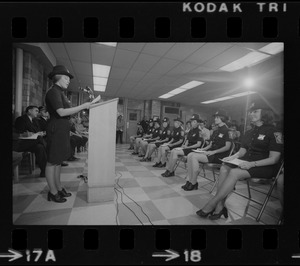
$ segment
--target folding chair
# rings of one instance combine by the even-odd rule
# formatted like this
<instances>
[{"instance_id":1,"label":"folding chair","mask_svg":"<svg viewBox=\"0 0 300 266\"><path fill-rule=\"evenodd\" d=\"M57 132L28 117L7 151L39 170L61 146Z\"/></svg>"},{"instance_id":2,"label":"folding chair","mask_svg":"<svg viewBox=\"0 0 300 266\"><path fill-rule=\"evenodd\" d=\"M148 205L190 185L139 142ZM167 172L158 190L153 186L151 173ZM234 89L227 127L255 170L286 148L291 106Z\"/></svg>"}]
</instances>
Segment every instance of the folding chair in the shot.
<instances>
[{"instance_id":1,"label":"folding chair","mask_svg":"<svg viewBox=\"0 0 300 266\"><path fill-rule=\"evenodd\" d=\"M218 178L216 178L216 171L219 171L222 165L222 163L201 163L201 162L198 164L202 164L203 176L204 178L210 180L210 179L206 177L205 166L210 168L213 174L213 176L214 180L211 182L214 182L213 186L209 192L212 193L212 192L216 186L218 182ZM230 152L228 156L231 156L235 149L235 144L232 140L231 145L231 147ZM200 171L199 172L200 174Z\"/></svg>"},{"instance_id":2,"label":"folding chair","mask_svg":"<svg viewBox=\"0 0 300 266\"><path fill-rule=\"evenodd\" d=\"M259 222L261 217L270 198L274 188L281 173L283 173L283 171L284 161L282 160L280 164L280 167L276 174L272 179L272 181L270 187L262 204L259 202L253 199L252 198L250 190L250 182L249 184L250 178L246 180L247 182L248 196L249 200L251 200L257 203L262 205L258 214L256 218L256 221ZM261 179L266 180L266 178L262 177L255 177L255 179ZM279 223L281 222L281 218L280 216Z\"/></svg>"}]
</instances>

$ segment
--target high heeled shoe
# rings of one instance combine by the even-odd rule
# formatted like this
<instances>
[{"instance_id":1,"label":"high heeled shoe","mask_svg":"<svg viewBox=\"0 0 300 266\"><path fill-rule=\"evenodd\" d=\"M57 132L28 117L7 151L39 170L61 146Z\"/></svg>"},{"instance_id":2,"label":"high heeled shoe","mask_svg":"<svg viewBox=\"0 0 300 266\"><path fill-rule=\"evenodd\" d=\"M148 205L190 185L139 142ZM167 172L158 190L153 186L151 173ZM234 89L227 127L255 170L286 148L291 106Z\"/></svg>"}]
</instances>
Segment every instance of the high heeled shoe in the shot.
<instances>
[{"instance_id":1,"label":"high heeled shoe","mask_svg":"<svg viewBox=\"0 0 300 266\"><path fill-rule=\"evenodd\" d=\"M68 192L66 192L66 191L63 187L61 191L58 191L58 193L59 193L61 197L70 197L72 194Z\"/></svg>"},{"instance_id":2,"label":"high heeled shoe","mask_svg":"<svg viewBox=\"0 0 300 266\"><path fill-rule=\"evenodd\" d=\"M209 219L214 220L220 219L223 214L225 218L228 218L228 211L226 207L223 207L223 208L219 213L213 214L209 217Z\"/></svg>"},{"instance_id":3,"label":"high heeled shoe","mask_svg":"<svg viewBox=\"0 0 300 266\"><path fill-rule=\"evenodd\" d=\"M201 209L202 210L197 211L196 214L201 217L204 218L205 218L214 212L214 210L212 210L212 211L207 213L205 212Z\"/></svg>"},{"instance_id":4,"label":"high heeled shoe","mask_svg":"<svg viewBox=\"0 0 300 266\"><path fill-rule=\"evenodd\" d=\"M188 185L187 183L187 186L183 189L186 191L190 191L199 189L198 188L198 182L197 182L194 184L193 185L190 181Z\"/></svg>"},{"instance_id":5,"label":"high heeled shoe","mask_svg":"<svg viewBox=\"0 0 300 266\"><path fill-rule=\"evenodd\" d=\"M190 182L188 181L182 186L180 187L183 189L185 189Z\"/></svg>"},{"instance_id":6,"label":"high heeled shoe","mask_svg":"<svg viewBox=\"0 0 300 266\"><path fill-rule=\"evenodd\" d=\"M51 192L48 192L48 198L47 196L48 201L52 201L60 203L66 202L67 200L58 193L57 192L54 196Z\"/></svg>"}]
</instances>

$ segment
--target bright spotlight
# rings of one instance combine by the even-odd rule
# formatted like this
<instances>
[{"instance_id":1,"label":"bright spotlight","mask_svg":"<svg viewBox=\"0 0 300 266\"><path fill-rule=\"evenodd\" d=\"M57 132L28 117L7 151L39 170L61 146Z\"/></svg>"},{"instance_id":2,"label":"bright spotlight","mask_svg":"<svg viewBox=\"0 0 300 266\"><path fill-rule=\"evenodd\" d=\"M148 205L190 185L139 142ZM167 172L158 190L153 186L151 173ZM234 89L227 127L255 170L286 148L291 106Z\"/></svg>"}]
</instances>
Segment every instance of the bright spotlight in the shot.
<instances>
[{"instance_id":1,"label":"bright spotlight","mask_svg":"<svg viewBox=\"0 0 300 266\"><path fill-rule=\"evenodd\" d=\"M254 80L251 78L247 78L246 80L245 78L244 85L248 88L249 88L253 87L254 83Z\"/></svg>"}]
</instances>

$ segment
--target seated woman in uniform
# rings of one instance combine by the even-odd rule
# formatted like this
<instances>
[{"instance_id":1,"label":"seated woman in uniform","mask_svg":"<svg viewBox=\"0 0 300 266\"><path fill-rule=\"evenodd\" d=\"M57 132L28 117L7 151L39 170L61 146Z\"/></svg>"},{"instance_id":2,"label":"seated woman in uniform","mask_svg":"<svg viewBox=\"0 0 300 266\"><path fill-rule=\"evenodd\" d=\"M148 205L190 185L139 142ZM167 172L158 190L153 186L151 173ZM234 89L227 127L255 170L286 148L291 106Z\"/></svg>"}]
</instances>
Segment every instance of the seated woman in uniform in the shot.
<instances>
[{"instance_id":1,"label":"seated woman in uniform","mask_svg":"<svg viewBox=\"0 0 300 266\"><path fill-rule=\"evenodd\" d=\"M138 129L137 127L137 131L136 135L130 136L130 146L128 150L134 150L135 140L138 138L142 138L144 134L144 131L142 127L140 122L138 122L137 125Z\"/></svg>"},{"instance_id":2,"label":"seated woman in uniform","mask_svg":"<svg viewBox=\"0 0 300 266\"><path fill-rule=\"evenodd\" d=\"M184 133L185 137L185 141L186 139L186 137L188 133L191 129L191 121L190 120L186 122L185 127Z\"/></svg>"},{"instance_id":3,"label":"seated woman in uniform","mask_svg":"<svg viewBox=\"0 0 300 266\"><path fill-rule=\"evenodd\" d=\"M219 110L214 115L214 122L219 128L214 132L212 137L208 145L204 148L198 149L202 153L193 152L188 155L187 159L188 175L187 174L188 180L185 185L181 186L184 190L189 191L196 189L198 189L197 177L199 172L199 162L206 163L221 163L220 159L221 159L229 155L231 144L228 133L228 129L225 123L227 117L225 111Z\"/></svg>"},{"instance_id":4,"label":"seated woman in uniform","mask_svg":"<svg viewBox=\"0 0 300 266\"><path fill-rule=\"evenodd\" d=\"M162 131L160 127L161 123L159 119L158 119L154 121L154 129L152 135L152 137L150 138L144 139L144 137L140 143L141 150L141 154L145 154L143 156L144 158L139 161L145 162L146 161L151 161L151 158L147 158L146 156L147 156L146 152L148 147L148 144L151 143L155 142L155 141L160 139L160 134L161 136Z\"/></svg>"},{"instance_id":5,"label":"seated woman in uniform","mask_svg":"<svg viewBox=\"0 0 300 266\"><path fill-rule=\"evenodd\" d=\"M174 128L172 132L170 137L171 139L170 141L162 145L158 148L158 155L157 162L152 166L155 167L160 167L158 168L164 167L166 166L166 162L167 158L166 155L166 151L168 151L172 150L177 147L179 147L182 145L184 138L184 131L181 126L182 126L183 122L179 119L181 118L177 118L175 119L174 120Z\"/></svg>"},{"instance_id":6,"label":"seated woman in uniform","mask_svg":"<svg viewBox=\"0 0 300 266\"><path fill-rule=\"evenodd\" d=\"M144 159L140 160L141 161L151 161L151 156L156 147L157 148L158 148L163 144L169 141L170 139L171 131L169 125L169 118L165 117L163 120L163 128L160 134L159 139L155 141L148 144L146 152Z\"/></svg>"},{"instance_id":7,"label":"seated woman in uniform","mask_svg":"<svg viewBox=\"0 0 300 266\"><path fill-rule=\"evenodd\" d=\"M200 148L204 140L200 137L199 122L201 121L198 114L194 114L191 119L190 118L192 128L190 130L187 135L187 136L186 140L182 146L172 150L167 164L165 173L161 174L164 177L170 177L175 175L174 172L175 166L179 156L187 156L194 149Z\"/></svg>"},{"instance_id":8,"label":"seated woman in uniform","mask_svg":"<svg viewBox=\"0 0 300 266\"><path fill-rule=\"evenodd\" d=\"M226 198L233 191L237 181L258 177L271 178L278 172L280 165L280 159L283 148L282 134L276 130L272 124L273 116L273 112L264 102L257 100L250 105L249 118L254 128L246 132L243 138L241 147L238 152L231 156L224 158L225 163L221 166L216 195L211 198L208 202L201 210L197 211L197 215L201 217L206 217L210 215L210 219L214 220L219 219L223 214L226 219L228 216L228 211L225 205ZM239 166L230 163L234 159L239 159L244 160L237 165Z\"/></svg>"},{"instance_id":9,"label":"seated woman in uniform","mask_svg":"<svg viewBox=\"0 0 300 266\"><path fill-rule=\"evenodd\" d=\"M150 119L149 122L148 130L147 131L143 137L139 137L135 139L135 143L134 152L133 151L132 155L138 155L139 153L140 148L142 139L147 139L152 137L152 134L154 130L154 126L153 119ZM139 157L143 157L145 156L140 154Z\"/></svg>"},{"instance_id":10,"label":"seated woman in uniform","mask_svg":"<svg viewBox=\"0 0 300 266\"><path fill-rule=\"evenodd\" d=\"M77 151L79 154L81 146L82 147L85 147L88 140L88 130L83 126L81 117L80 116L76 116L75 119L75 131L80 137L81 135L81 141L79 146L77 146Z\"/></svg>"}]
</instances>

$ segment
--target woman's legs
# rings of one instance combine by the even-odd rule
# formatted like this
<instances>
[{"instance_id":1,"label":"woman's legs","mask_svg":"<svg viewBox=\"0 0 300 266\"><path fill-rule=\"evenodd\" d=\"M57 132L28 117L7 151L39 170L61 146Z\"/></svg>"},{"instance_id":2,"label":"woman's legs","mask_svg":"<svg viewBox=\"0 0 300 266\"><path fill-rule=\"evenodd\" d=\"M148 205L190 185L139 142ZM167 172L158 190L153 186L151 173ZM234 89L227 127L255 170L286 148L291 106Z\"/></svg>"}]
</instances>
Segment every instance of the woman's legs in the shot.
<instances>
[{"instance_id":1,"label":"woman's legs","mask_svg":"<svg viewBox=\"0 0 300 266\"><path fill-rule=\"evenodd\" d=\"M224 200L229 194L231 192L232 192L238 180L242 180L250 177L250 175L248 171L240 169L241 168L234 168L229 170L227 177L223 176L222 179L224 178L224 181L222 181L215 196L209 200L209 202L201 209L206 213L207 213L215 209L220 201Z\"/></svg>"},{"instance_id":2,"label":"woman's legs","mask_svg":"<svg viewBox=\"0 0 300 266\"><path fill-rule=\"evenodd\" d=\"M190 172L189 173L190 181L193 185L197 182L197 178L199 173L199 167L200 169L199 162L206 163L208 162L208 159L206 155L197 153L191 153L188 155L192 154L189 158L188 156L188 160L190 160L189 164L190 170L189 168Z\"/></svg>"},{"instance_id":3,"label":"woman's legs","mask_svg":"<svg viewBox=\"0 0 300 266\"><path fill-rule=\"evenodd\" d=\"M157 163L160 163L162 156L162 151L163 147L161 146L159 147L158 148Z\"/></svg>"},{"instance_id":4,"label":"woman's legs","mask_svg":"<svg viewBox=\"0 0 300 266\"><path fill-rule=\"evenodd\" d=\"M154 151L156 147L156 145L154 144L149 144L148 147L148 153L147 157L150 158L151 158L152 154Z\"/></svg>"},{"instance_id":5,"label":"woman's legs","mask_svg":"<svg viewBox=\"0 0 300 266\"><path fill-rule=\"evenodd\" d=\"M167 163L165 162L167 161L166 152L168 150L169 150L171 149L167 146L163 146L165 147L161 147L161 160L160 158L161 164Z\"/></svg>"},{"instance_id":6,"label":"woman's legs","mask_svg":"<svg viewBox=\"0 0 300 266\"><path fill-rule=\"evenodd\" d=\"M137 138L135 139L134 152L137 153L138 153L139 148L140 146L141 138Z\"/></svg>"},{"instance_id":7,"label":"woman's legs","mask_svg":"<svg viewBox=\"0 0 300 266\"><path fill-rule=\"evenodd\" d=\"M184 155L184 152L181 150L172 150L170 156L168 163L166 167L166 168L169 172L173 172L177 161L178 159L178 155Z\"/></svg>"},{"instance_id":8,"label":"woman's legs","mask_svg":"<svg viewBox=\"0 0 300 266\"><path fill-rule=\"evenodd\" d=\"M55 172L54 177L55 185L57 189L57 190L61 191L62 190L62 186L60 181L61 165L56 165L55 168Z\"/></svg>"},{"instance_id":9,"label":"woman's legs","mask_svg":"<svg viewBox=\"0 0 300 266\"><path fill-rule=\"evenodd\" d=\"M56 167L58 165L51 164L47 162L46 169L45 168L46 178L51 194L56 195L58 191L55 183L55 179Z\"/></svg>"},{"instance_id":10,"label":"woman's legs","mask_svg":"<svg viewBox=\"0 0 300 266\"><path fill-rule=\"evenodd\" d=\"M140 143L141 151L141 155L145 155L147 149L148 143L147 141L141 141Z\"/></svg>"}]
</instances>

